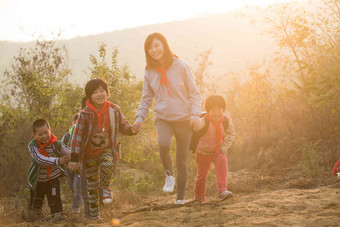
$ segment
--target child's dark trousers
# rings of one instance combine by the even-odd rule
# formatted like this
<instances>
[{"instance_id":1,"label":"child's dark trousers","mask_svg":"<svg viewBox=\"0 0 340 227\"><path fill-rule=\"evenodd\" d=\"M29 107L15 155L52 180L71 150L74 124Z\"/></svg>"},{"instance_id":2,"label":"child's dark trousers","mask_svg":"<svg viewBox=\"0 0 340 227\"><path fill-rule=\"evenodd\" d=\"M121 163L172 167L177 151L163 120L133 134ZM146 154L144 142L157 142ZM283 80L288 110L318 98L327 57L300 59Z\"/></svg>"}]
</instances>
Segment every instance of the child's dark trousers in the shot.
<instances>
[{"instance_id":1,"label":"child's dark trousers","mask_svg":"<svg viewBox=\"0 0 340 227\"><path fill-rule=\"evenodd\" d=\"M64 210L62 210L62 206L60 194L60 185L59 178L55 178L57 179L50 180L46 182L38 182L34 191L30 190L30 197L29 210L36 211L40 212L43 206L44 198L45 194L47 197L48 203L52 215L56 213L60 213Z\"/></svg>"}]
</instances>

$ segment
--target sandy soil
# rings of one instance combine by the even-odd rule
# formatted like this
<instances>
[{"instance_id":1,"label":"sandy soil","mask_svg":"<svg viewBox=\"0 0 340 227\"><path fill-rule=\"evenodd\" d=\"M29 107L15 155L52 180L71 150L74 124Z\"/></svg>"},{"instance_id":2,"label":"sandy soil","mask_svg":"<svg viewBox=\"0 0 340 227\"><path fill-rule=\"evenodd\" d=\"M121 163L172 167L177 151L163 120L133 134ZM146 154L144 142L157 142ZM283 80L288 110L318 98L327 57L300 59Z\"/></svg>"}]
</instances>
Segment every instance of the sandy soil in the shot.
<instances>
[{"instance_id":1,"label":"sandy soil","mask_svg":"<svg viewBox=\"0 0 340 227\"><path fill-rule=\"evenodd\" d=\"M43 221L32 223L23 222L19 223L7 222L4 220L0 220L0 226L61 226L65 227L72 226L177 226L340 226L340 188L332 186L326 186L313 189L294 189L276 190L248 193L242 193L234 194L234 197L220 203L212 198L208 198L206 204L201 205L179 206L164 210L147 211L129 214L117 213L117 209L113 205L104 209L103 213L106 217L102 219L100 223L93 221L89 221L79 216L67 216L65 220L57 224L53 224ZM156 198L151 196L137 202L144 205L138 207L136 206L125 207L125 211L134 211L144 207L156 206L160 206L173 203L175 194ZM119 222L118 220L113 218L119 218Z\"/></svg>"},{"instance_id":2,"label":"sandy soil","mask_svg":"<svg viewBox=\"0 0 340 227\"><path fill-rule=\"evenodd\" d=\"M335 178L330 178L322 183L303 178L299 171L287 172L281 171L279 177L262 176L256 173L243 170L235 172L230 172L228 179L230 190L234 192L234 197L219 203L216 199L216 191L215 178L208 179L209 186L207 190L207 202L201 205L193 204L182 206L174 206L175 195L155 194L144 196L128 192L122 193L116 192L113 197L114 203L101 209L101 221L90 221L82 214L71 214L71 204L63 203L65 219L57 224L48 223L49 210L45 203L44 208L45 220L32 223L25 221L26 204L11 199L8 203L0 202L2 214L8 214L0 216L0 226L32 226L36 227L47 226L60 226L64 227L83 226L163 226L167 227L174 226L309 226L340 226L340 179L337 184L332 183ZM187 188L187 198L193 196L193 178Z\"/></svg>"},{"instance_id":3,"label":"sandy soil","mask_svg":"<svg viewBox=\"0 0 340 227\"><path fill-rule=\"evenodd\" d=\"M176 208L164 211L153 211L127 215L121 219L121 225L126 226L340 226L340 188L321 187L316 189L304 190L295 189L281 190L257 193L241 194L237 194L232 198L226 201L206 204L201 206Z\"/></svg>"}]
</instances>

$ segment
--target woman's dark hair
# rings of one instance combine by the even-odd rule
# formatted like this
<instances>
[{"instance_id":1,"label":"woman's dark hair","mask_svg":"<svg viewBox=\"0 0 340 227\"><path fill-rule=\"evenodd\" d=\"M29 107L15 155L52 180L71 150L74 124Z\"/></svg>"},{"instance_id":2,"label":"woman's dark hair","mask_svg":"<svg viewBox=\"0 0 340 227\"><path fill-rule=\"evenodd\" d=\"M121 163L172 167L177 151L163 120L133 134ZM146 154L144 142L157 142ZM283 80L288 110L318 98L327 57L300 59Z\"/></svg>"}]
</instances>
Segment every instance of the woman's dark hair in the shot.
<instances>
[{"instance_id":1,"label":"woman's dark hair","mask_svg":"<svg viewBox=\"0 0 340 227\"><path fill-rule=\"evenodd\" d=\"M213 107L217 107L216 106L223 109L224 112L226 108L226 103L223 97L219 95L212 95L208 97L205 102L205 109L208 113Z\"/></svg>"},{"instance_id":2,"label":"woman's dark hair","mask_svg":"<svg viewBox=\"0 0 340 227\"><path fill-rule=\"evenodd\" d=\"M92 101L91 98L91 97L95 90L101 86L106 92L108 97L109 95L108 87L105 81L101 79L90 79L92 80L88 81L85 87L85 93L88 100Z\"/></svg>"},{"instance_id":3,"label":"woman's dark hair","mask_svg":"<svg viewBox=\"0 0 340 227\"><path fill-rule=\"evenodd\" d=\"M157 60L156 60L151 57L149 53L149 49L154 39L158 39L161 43L162 42L164 49L164 59L166 63L166 68L170 67L172 65L173 61L173 57L179 58L178 57L178 56L173 53L170 49L168 42L164 35L163 35L160 33L153 33L149 35L148 36L144 43L144 48L146 60L146 69L150 68L154 68L161 65L160 64Z\"/></svg>"},{"instance_id":4,"label":"woman's dark hair","mask_svg":"<svg viewBox=\"0 0 340 227\"><path fill-rule=\"evenodd\" d=\"M33 131L34 135L36 133L36 129L42 127L46 125L48 128L49 130L50 128L50 126L47 120L43 119L38 119L34 121L33 124Z\"/></svg>"}]
</instances>

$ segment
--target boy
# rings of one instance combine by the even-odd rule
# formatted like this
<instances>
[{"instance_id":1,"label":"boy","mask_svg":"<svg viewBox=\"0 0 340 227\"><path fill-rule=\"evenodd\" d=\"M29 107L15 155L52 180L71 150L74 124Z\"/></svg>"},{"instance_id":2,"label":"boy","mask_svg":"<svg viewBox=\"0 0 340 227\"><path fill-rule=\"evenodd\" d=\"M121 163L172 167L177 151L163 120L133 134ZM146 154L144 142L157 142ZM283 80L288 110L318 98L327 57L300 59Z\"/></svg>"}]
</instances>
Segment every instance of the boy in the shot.
<instances>
[{"instance_id":1,"label":"boy","mask_svg":"<svg viewBox=\"0 0 340 227\"><path fill-rule=\"evenodd\" d=\"M85 217L89 215L89 210L87 198L87 182L86 177L84 172L75 171L71 171L68 169L66 170L67 176L67 180L69 187L73 193L72 212L75 213L79 213L80 211L80 206L83 199ZM61 141L70 149L71 139L72 141L72 136L76 121L77 121L79 114L75 114L73 117L72 125L69 130L69 132L65 133Z\"/></svg>"},{"instance_id":2,"label":"boy","mask_svg":"<svg viewBox=\"0 0 340 227\"><path fill-rule=\"evenodd\" d=\"M107 100L109 93L107 84L102 79L92 79L86 84L85 91L87 99L85 108L81 111L73 133L71 145L71 162L67 165L71 171L77 169L79 162L81 170L84 163L88 185L88 196L90 219L99 219L99 196L104 204L108 204L112 202L112 197L109 189L111 177L117 165L119 158L119 151L118 132L127 135L136 135L135 131L131 127L125 119L117 105L111 103Z\"/></svg>"},{"instance_id":3,"label":"boy","mask_svg":"<svg viewBox=\"0 0 340 227\"><path fill-rule=\"evenodd\" d=\"M205 201L206 186L206 182L210 168L211 162L215 163L216 176L217 180L218 198L221 201L232 196L231 192L227 190L227 175L228 173L227 150L231 145L235 138L235 130L231 118L224 114L226 107L226 103L222 96L216 95L211 95L206 99L205 106L207 113L203 119L200 129L196 132L194 134L192 138L190 148L196 153L195 158L197 166L197 174L195 182L195 199L198 199L201 203Z\"/></svg>"},{"instance_id":4,"label":"boy","mask_svg":"<svg viewBox=\"0 0 340 227\"><path fill-rule=\"evenodd\" d=\"M39 119L33 122L33 127L34 139L29 143L28 148L32 158L28 173L28 182L30 189L30 198L29 209L32 221L42 218L42 208L45 194L47 196L48 202L52 216L52 223L62 218L62 205L60 195L60 186L59 179L63 165L68 162L70 153L68 149L52 134L49 123L44 119Z\"/></svg>"}]
</instances>

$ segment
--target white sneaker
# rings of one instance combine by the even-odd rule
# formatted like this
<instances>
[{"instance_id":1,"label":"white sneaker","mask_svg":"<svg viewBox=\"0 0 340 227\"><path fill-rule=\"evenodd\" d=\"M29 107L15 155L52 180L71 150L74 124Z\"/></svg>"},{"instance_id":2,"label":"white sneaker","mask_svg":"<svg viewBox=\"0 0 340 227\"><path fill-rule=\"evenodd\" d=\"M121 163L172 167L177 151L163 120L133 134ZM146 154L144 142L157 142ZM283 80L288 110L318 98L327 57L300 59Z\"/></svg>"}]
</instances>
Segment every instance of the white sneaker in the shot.
<instances>
[{"instance_id":1,"label":"white sneaker","mask_svg":"<svg viewBox=\"0 0 340 227\"><path fill-rule=\"evenodd\" d=\"M166 177L165 184L163 188L163 192L170 193L174 191L175 182L175 178L172 176L170 176L166 175Z\"/></svg>"},{"instance_id":2,"label":"white sneaker","mask_svg":"<svg viewBox=\"0 0 340 227\"><path fill-rule=\"evenodd\" d=\"M229 198L233 197L233 196L232 192L225 190L226 191L222 191L218 196L218 200L221 201L222 201Z\"/></svg>"},{"instance_id":3,"label":"white sneaker","mask_svg":"<svg viewBox=\"0 0 340 227\"><path fill-rule=\"evenodd\" d=\"M103 204L107 205L105 204L108 204L112 203L112 198L110 190L110 188L106 189L103 189L102 195L103 203Z\"/></svg>"},{"instance_id":4,"label":"white sneaker","mask_svg":"<svg viewBox=\"0 0 340 227\"><path fill-rule=\"evenodd\" d=\"M177 200L175 204L179 205L183 205L185 202L185 200Z\"/></svg>"}]
</instances>

